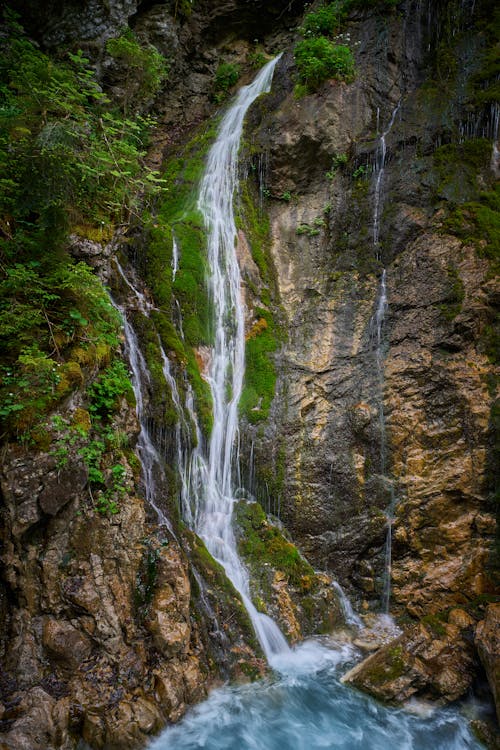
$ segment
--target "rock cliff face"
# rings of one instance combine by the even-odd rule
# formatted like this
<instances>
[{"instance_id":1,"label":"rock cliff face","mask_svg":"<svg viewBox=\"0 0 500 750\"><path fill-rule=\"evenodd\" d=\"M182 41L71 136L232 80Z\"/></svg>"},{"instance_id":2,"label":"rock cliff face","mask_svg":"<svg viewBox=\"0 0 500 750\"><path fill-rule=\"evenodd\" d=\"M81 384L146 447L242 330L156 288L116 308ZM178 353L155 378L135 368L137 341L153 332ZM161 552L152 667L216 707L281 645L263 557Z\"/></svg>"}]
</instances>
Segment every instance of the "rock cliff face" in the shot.
<instances>
[{"instance_id":1,"label":"rock cliff face","mask_svg":"<svg viewBox=\"0 0 500 750\"><path fill-rule=\"evenodd\" d=\"M238 245L248 307L248 342L270 327L266 316L271 309L282 333L273 350L278 379L268 418L243 423L242 451L252 490L265 509L280 517L312 565L340 581L363 609L379 610L390 579L391 610L405 626L404 634L369 659L346 678L384 700L399 702L416 695L454 700L466 693L483 666L498 701L494 545L496 528L492 505L496 382L494 325L499 301L494 241L479 209L490 205L499 164L491 145L495 137L495 107L470 99L483 51L488 49L492 9L488 3L403 1L397 9L353 11L347 28L359 72L351 84L327 81L315 93L296 97L292 47L302 3L197 2L191 15L175 13L175 4L123 3L48 4L43 23L31 3L18 3L46 46L83 43L107 88L119 90L116 72L103 51L103 42L128 22L140 39L153 43L170 58L170 80L156 108L161 122L149 158L160 163L165 150L172 156L190 128L214 112L212 79L219 61L245 61L257 36L272 50L285 49L271 94L257 101L248 119L244 182L258 197L257 226L267 214L270 222L269 256L263 259L254 253L248 215L241 220ZM138 464L132 451L139 430L132 406L123 402L115 418L116 431L130 435L130 450L125 454L126 498L116 515L98 515L88 497L88 472L74 443L58 454L60 438L32 449L4 445L2 476L2 558L5 568L0 588L2 748L73 748L81 737L94 748L138 747L167 721L174 721L220 677L258 675L263 667L240 600L195 535L160 528L140 497ZM327 629L340 619L328 576L318 576L280 533L279 544L296 569L277 564L258 571L258 549L279 536L274 526L252 512L246 522L254 527L239 541L257 580L253 593L294 639L314 629ZM66 422L81 421L86 404L79 397L67 399L61 412ZM99 273L111 274L110 260L94 242ZM392 537L390 564L387 552L389 517ZM381 134L387 141L381 171ZM388 305L381 304L383 274Z\"/></svg>"},{"instance_id":2,"label":"rock cliff face","mask_svg":"<svg viewBox=\"0 0 500 750\"><path fill-rule=\"evenodd\" d=\"M452 224L457 208L494 186L496 177L491 138L496 137L487 107L471 114L470 87L478 66L471 59L483 43L481 8L477 20L467 14L471 9L452 6L459 43L443 38L441 9L407 2L403 16L370 12L354 18L349 28L360 74L352 84L326 82L314 96L294 97L292 57L286 55L277 73L273 94L254 109L250 139L265 156L266 171L261 179L271 220L272 252L288 338L278 357L278 393L264 440L253 427L258 497L265 498L267 479L284 467L283 477L272 489L279 494L283 520L311 561L335 575L366 607L380 608L389 571L387 559L388 517L392 512L391 611L411 620L437 619L456 646L461 637L451 622L454 607L465 607L471 620L461 662L453 667L468 676L458 692L464 694L479 667L469 636L496 590L494 553L495 521L491 502L492 416L495 408L495 367L489 340L497 311L498 287L491 243ZM441 81L447 97L439 98L432 55L447 43L458 58L457 68ZM388 305L377 333L383 267ZM433 652L434 669L444 669L446 648ZM420 676L419 693L425 693L434 678ZM381 135L385 133L386 150L380 178ZM478 124L465 136L464 122L469 118ZM438 638L424 630L422 643ZM380 236L374 240L374 221Z\"/></svg>"},{"instance_id":3,"label":"rock cliff face","mask_svg":"<svg viewBox=\"0 0 500 750\"><path fill-rule=\"evenodd\" d=\"M81 737L93 748L123 748L140 746L168 721L176 721L189 705L203 698L214 681L228 675L245 679L263 668L252 647L258 652L243 605L217 565L210 560L200 541L190 534L175 539L166 528L147 522L144 501L134 493L132 467L126 467L131 484L116 516L98 515L87 487L87 470L75 449L63 469L52 452L30 452L14 447L4 452L1 480L2 496L2 558L4 573L1 592L3 648L0 684L2 695L2 749L73 748ZM135 420L125 405L117 424L130 435L137 431Z\"/></svg>"}]
</instances>

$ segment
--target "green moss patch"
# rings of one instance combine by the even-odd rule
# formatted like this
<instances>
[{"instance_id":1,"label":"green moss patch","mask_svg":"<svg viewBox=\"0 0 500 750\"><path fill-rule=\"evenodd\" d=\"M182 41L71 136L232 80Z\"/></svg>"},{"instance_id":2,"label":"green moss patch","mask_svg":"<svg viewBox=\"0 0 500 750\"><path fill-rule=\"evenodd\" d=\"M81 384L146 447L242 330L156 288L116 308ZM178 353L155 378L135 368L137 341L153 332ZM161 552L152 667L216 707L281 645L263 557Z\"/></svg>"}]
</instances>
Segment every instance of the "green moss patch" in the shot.
<instances>
[{"instance_id":1,"label":"green moss patch","mask_svg":"<svg viewBox=\"0 0 500 750\"><path fill-rule=\"evenodd\" d=\"M328 578L316 573L309 563L304 559L294 544L287 539L283 531L269 521L261 506L255 502L242 501L236 505L234 519L238 550L250 572L252 599L258 611L269 613L293 639L316 633L327 633L341 618L341 612Z\"/></svg>"},{"instance_id":2,"label":"green moss patch","mask_svg":"<svg viewBox=\"0 0 500 750\"><path fill-rule=\"evenodd\" d=\"M223 624L235 620L244 636L246 641L256 652L260 654L260 647L257 640L248 614L238 593L231 582L227 577L223 568L212 556L201 539L191 531L185 529L183 533L190 552L190 558L194 566L209 586L208 594L212 596L215 589L216 608ZM193 590L198 589L198 584L193 577Z\"/></svg>"},{"instance_id":3,"label":"green moss patch","mask_svg":"<svg viewBox=\"0 0 500 750\"><path fill-rule=\"evenodd\" d=\"M206 234L203 219L197 208L198 189L203 172L207 153L217 133L217 123L213 123L210 129L199 130L177 154L168 160L165 170L165 197L160 201L154 214L147 217L144 271L147 284L151 290L158 309L152 314L151 318L167 352L173 353L180 365L185 367L194 390L201 426L206 435L210 432L212 420L211 390L201 376L196 356L196 347L212 344L211 309L207 287ZM176 300L180 306L184 340L172 323ZM179 266L174 279L172 269L173 247L174 238L179 250ZM153 356L150 363L154 371Z\"/></svg>"},{"instance_id":4,"label":"green moss patch","mask_svg":"<svg viewBox=\"0 0 500 750\"><path fill-rule=\"evenodd\" d=\"M278 570L284 573L292 585L297 586L305 591L311 590L311 583L314 579L314 570L310 565L300 554L297 548L283 536L282 532L276 527L270 524L261 506L257 503L239 502L235 510L235 519L238 529L238 548L241 555L251 567L260 569L267 564L274 570Z\"/></svg>"},{"instance_id":5,"label":"green moss patch","mask_svg":"<svg viewBox=\"0 0 500 750\"><path fill-rule=\"evenodd\" d=\"M254 312L257 320L247 336L245 353L246 365L244 386L239 405L240 412L250 423L254 424L267 418L275 390L276 378L276 368L272 356L277 347L276 327L271 312L258 307Z\"/></svg>"}]
</instances>

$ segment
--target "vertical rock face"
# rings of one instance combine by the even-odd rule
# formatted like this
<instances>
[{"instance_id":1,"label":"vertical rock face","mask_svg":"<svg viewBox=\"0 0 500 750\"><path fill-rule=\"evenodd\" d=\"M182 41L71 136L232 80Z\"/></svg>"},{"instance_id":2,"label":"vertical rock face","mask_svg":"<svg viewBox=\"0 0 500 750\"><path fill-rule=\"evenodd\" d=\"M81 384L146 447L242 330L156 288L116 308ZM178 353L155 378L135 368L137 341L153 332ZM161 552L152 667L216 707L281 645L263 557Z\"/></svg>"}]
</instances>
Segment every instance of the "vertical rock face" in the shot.
<instances>
[{"instance_id":1,"label":"vertical rock face","mask_svg":"<svg viewBox=\"0 0 500 750\"><path fill-rule=\"evenodd\" d=\"M248 643L254 641L243 605L213 563L192 551L199 542L187 537L173 538L166 528L147 523L144 501L130 493L123 497L116 515L98 515L87 485L87 469L74 451L65 467L57 466L54 454L13 448L4 452L1 479L2 503L1 530L3 575L0 596L2 667L0 674L2 748L21 749L74 748L81 737L93 748L129 748L140 746L167 722L177 720L191 704L203 698L212 682L222 675L243 676L245 670L256 674L263 666ZM196 580L188 561L186 551L196 560ZM125 412L130 434L133 416ZM202 592L203 579L213 586Z\"/></svg>"},{"instance_id":2,"label":"vertical rock face","mask_svg":"<svg viewBox=\"0 0 500 750\"><path fill-rule=\"evenodd\" d=\"M486 239L462 240L451 220L455 207L493 188L495 176L491 167L492 131L486 123L469 141L464 137L465 100L475 69L471 60L482 43L475 17L464 17L454 8L460 44L452 48L459 61L440 98L431 59L444 39L430 37L428 28L442 29L439 11L408 2L402 16L374 12L354 19L349 28L357 59L358 77L351 85L328 81L315 94L294 98L292 57L285 57L277 75L274 93L253 112L252 139L267 156L268 168L264 180L272 226L272 251L288 337L278 358L279 391L264 441L256 441L257 483L284 465L284 478L276 488L284 521L311 561L329 571L369 606L380 607L386 569L387 512L394 502L391 611L418 619L439 614L445 624L453 607L464 607L475 622L484 616L484 604L496 594L492 557L496 526L490 498L493 439L491 416L495 398L495 370L488 341L498 304L498 285ZM373 227L376 192L376 149L391 120L384 171L380 186L380 242L374 245ZM378 354L375 322L382 268L387 268L387 306ZM471 648L467 645L464 668L473 672ZM464 176L458 177L458 164L466 164ZM478 123L489 116L478 109Z\"/></svg>"},{"instance_id":3,"label":"vertical rock face","mask_svg":"<svg viewBox=\"0 0 500 750\"><path fill-rule=\"evenodd\" d=\"M492 692L495 699L497 714L500 723L500 605L496 604L492 604L487 609L485 618L478 626L476 632L476 643L480 657L485 669Z\"/></svg>"},{"instance_id":4,"label":"vertical rock face","mask_svg":"<svg viewBox=\"0 0 500 750\"><path fill-rule=\"evenodd\" d=\"M465 107L465 94L484 40L467 3L425 3L408 0L395 13L374 8L354 14L349 27L359 73L351 85L327 80L317 93L295 98L293 56L285 50L271 94L256 104L249 121L253 149L260 153L261 200L270 218L273 261L286 338L277 355L278 391L265 427L246 425L244 445L254 445L257 497L281 517L314 566L327 570L367 607L379 609L386 566L387 510L394 500L391 610L413 621L406 633L351 677L386 700L399 701L416 694L455 699L470 687L477 665L473 636L494 692L498 696L494 606L484 609L495 593L490 554L496 526L489 502L493 450L492 411L496 379L490 338L500 295L487 240L459 222L455 209L492 189L498 165L491 157L492 126L484 112L476 113L486 139L474 138L474 113ZM2 560L5 570L0 587L0 620L3 631L0 717L5 748L74 748L80 736L94 748L126 748L140 745L167 721L177 720L219 675L257 673L262 667L241 603L201 543L187 532L175 539L148 522L143 501L130 492L117 515L100 516L88 499L87 471L75 454L62 470L53 454L8 448L2 465ZM102 42L129 22L140 37L173 56L162 116L168 141L180 140L182 128L212 112L208 94L226 33L243 36L227 53L235 61L247 53L249 40L301 10L302 3L215 2L198 2L191 19L174 18L170 5L131 2L48 4L38 30L47 46L84 41L102 63ZM302 609L292 609L289 572L275 566L260 583L260 592L271 589L271 613L283 616L292 638L309 631L308 611L328 629L335 607L327 578L314 583L312 570L297 577ZM431 65L444 39L444 14L462 9L456 69L443 83ZM380 186L380 244L373 241L376 148L399 104L387 141L385 171ZM264 297L259 268L241 231L238 245L248 300ZM374 321L385 267L388 305L378 353ZM31 3L16 4L39 25ZM138 431L129 410L125 432ZM265 317L247 324L267 327ZM267 520L256 530L269 531Z\"/></svg>"}]
</instances>

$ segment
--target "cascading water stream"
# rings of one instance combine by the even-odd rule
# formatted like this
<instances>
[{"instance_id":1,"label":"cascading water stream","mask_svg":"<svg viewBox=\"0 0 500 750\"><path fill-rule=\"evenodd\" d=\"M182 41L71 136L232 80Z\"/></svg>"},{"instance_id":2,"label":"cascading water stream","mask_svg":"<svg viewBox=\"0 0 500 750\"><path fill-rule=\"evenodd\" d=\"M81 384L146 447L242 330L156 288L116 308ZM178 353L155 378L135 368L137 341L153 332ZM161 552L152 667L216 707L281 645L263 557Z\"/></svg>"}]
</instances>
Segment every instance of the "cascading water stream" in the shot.
<instances>
[{"instance_id":1,"label":"cascading water stream","mask_svg":"<svg viewBox=\"0 0 500 750\"><path fill-rule=\"evenodd\" d=\"M212 392L214 420L206 465L198 456L197 467L191 465L192 473L197 470L206 470L203 497L197 498L195 529L205 542L209 551L224 567L227 575L242 597L266 657L270 660L276 655L289 650L285 639L278 627L269 617L258 612L250 600L248 574L237 554L232 519L235 492L233 486L234 449L238 433L238 404L241 393L244 373L244 312L240 286L241 282L235 247L237 233L233 209L233 201L238 181L238 154L245 116L249 107L260 94L269 91L275 66L279 58L275 58L260 71L253 83L242 88L221 122L218 136L210 151L200 189L198 207L203 215L207 231L208 260L210 271L208 282L214 317L214 340L209 371L207 378Z\"/></svg>"},{"instance_id":2,"label":"cascading water stream","mask_svg":"<svg viewBox=\"0 0 500 750\"><path fill-rule=\"evenodd\" d=\"M151 750L231 750L235 748L269 750L335 747L344 750L355 748L421 750L436 746L448 750L480 750L464 721L453 710L439 711L429 719L385 707L340 683L339 672L358 655L342 641L307 641L291 651L273 621L255 611L249 597L248 576L238 557L231 522L235 492L233 486L237 465L238 426L237 409L244 371L244 331L240 279L234 244L236 235L232 205L237 173L237 153L245 111L257 95L268 88L276 60L259 74L254 84L243 89L224 119L209 158L200 193L199 206L205 217L209 243L210 287L214 310L215 341L208 376L214 403L214 428L208 452L204 446L193 403L193 393L186 380L184 418L194 426L195 444L183 453L185 469L181 474L186 507L184 511L214 557L222 563L228 576L241 594L267 657L277 670L270 679L250 685L230 686L212 693L209 699L190 712L180 724L169 728L152 744ZM386 275L384 270L372 328L377 354L377 368L382 395L382 329L387 307ZM348 623L358 628L362 625L341 588L334 583ZM250 461L249 490L253 489L253 465ZM211 620L211 604L207 599L204 604ZM166 360L164 364L166 380L170 375ZM385 433L382 463L385 471ZM379 210L381 178L378 182Z\"/></svg>"},{"instance_id":3,"label":"cascading water stream","mask_svg":"<svg viewBox=\"0 0 500 750\"><path fill-rule=\"evenodd\" d=\"M144 488L147 503L154 509L157 514L160 525L165 525L173 536L175 536L172 526L168 518L157 504L157 489L155 477L158 473L163 473L162 462L148 429L145 408L145 392L150 379L148 368L139 346L136 333L127 318L125 309L112 300L113 304L120 313L123 320L125 343L125 354L132 372L132 385L136 401L136 411L140 429L137 446L141 462ZM141 304L147 305L144 297L127 279L118 261L117 266L120 273ZM145 313L148 308L144 306L140 310Z\"/></svg>"}]
</instances>

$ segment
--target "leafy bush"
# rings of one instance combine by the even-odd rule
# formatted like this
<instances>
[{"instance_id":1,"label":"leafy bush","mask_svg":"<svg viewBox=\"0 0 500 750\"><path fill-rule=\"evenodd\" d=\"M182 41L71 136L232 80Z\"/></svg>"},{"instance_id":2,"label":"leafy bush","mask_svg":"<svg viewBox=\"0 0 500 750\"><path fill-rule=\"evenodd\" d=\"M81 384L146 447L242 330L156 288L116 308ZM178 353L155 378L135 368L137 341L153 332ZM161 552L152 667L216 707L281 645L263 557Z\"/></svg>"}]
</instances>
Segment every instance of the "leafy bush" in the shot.
<instances>
[{"instance_id":1,"label":"leafy bush","mask_svg":"<svg viewBox=\"0 0 500 750\"><path fill-rule=\"evenodd\" d=\"M139 194L153 190L161 184L156 173L143 168L141 164L145 135L150 123L143 118L126 119L111 112L109 99L102 93L89 66L89 61L81 53L69 54L67 62L55 62L27 40L18 26L13 23L10 36L1 42L0 91L0 218L7 230L3 235L16 244L37 246L45 249L61 243L65 238L69 220L96 223L122 220L137 207Z\"/></svg>"},{"instance_id":2,"label":"leafy bush","mask_svg":"<svg viewBox=\"0 0 500 750\"><path fill-rule=\"evenodd\" d=\"M334 44L324 37L301 40L295 50L295 58L300 82L306 86L308 90L312 91L318 88L326 79L333 78L338 80L351 81L354 75L354 59L351 51L347 46Z\"/></svg>"},{"instance_id":3,"label":"leafy bush","mask_svg":"<svg viewBox=\"0 0 500 750\"><path fill-rule=\"evenodd\" d=\"M336 32L346 17L348 10L348 3L342 0L338 0L331 4L320 7L317 11L309 13L305 16L301 31L305 37L329 36Z\"/></svg>"},{"instance_id":4,"label":"leafy bush","mask_svg":"<svg viewBox=\"0 0 500 750\"><path fill-rule=\"evenodd\" d=\"M120 398L124 396L131 402L133 402L133 393L127 370L123 361L119 360L115 360L99 377L88 389L88 394L90 398L89 412L94 416L100 417L107 420L116 409Z\"/></svg>"},{"instance_id":5,"label":"leafy bush","mask_svg":"<svg viewBox=\"0 0 500 750\"><path fill-rule=\"evenodd\" d=\"M119 318L101 282L85 263L76 263L68 251L69 230L82 226L102 238L112 236L114 226L135 212L141 202L161 190L163 181L141 164L150 123L146 118L123 116L111 110L111 103L101 90L83 53L69 54L65 61L51 59L32 43L8 11L0 40L0 354L5 367L0 373L0 416L5 417L10 435L29 429L37 412L48 410L110 358L110 349L118 345ZM45 369L57 373L57 382L48 385L25 359L33 341L38 343L39 374ZM148 50L144 87L154 87L159 62ZM121 54L128 50L122 41Z\"/></svg>"},{"instance_id":6,"label":"leafy bush","mask_svg":"<svg viewBox=\"0 0 500 750\"><path fill-rule=\"evenodd\" d=\"M131 100L140 101L148 100L154 97L167 75L168 69L166 60L152 44L141 45L131 30L127 28L122 32L120 36L107 41L106 46L107 52L119 63L123 87L125 92L123 102L124 110L127 111Z\"/></svg>"},{"instance_id":7,"label":"leafy bush","mask_svg":"<svg viewBox=\"0 0 500 750\"><path fill-rule=\"evenodd\" d=\"M232 63L221 63L218 68L215 75L214 86L215 94L214 98L218 102L222 101L226 96L229 89L236 84L239 78L240 74L238 66Z\"/></svg>"}]
</instances>

